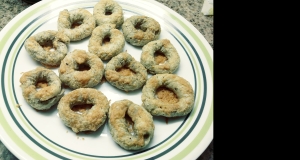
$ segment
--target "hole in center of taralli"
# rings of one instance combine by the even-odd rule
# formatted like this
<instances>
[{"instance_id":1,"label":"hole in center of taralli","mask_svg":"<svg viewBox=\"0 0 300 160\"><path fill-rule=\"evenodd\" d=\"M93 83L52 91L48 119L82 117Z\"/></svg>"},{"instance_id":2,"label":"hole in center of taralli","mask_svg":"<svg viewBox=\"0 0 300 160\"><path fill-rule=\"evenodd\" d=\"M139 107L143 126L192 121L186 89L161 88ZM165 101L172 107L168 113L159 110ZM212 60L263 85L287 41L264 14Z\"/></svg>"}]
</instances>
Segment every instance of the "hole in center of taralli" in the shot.
<instances>
[{"instance_id":1,"label":"hole in center of taralli","mask_svg":"<svg viewBox=\"0 0 300 160\"><path fill-rule=\"evenodd\" d=\"M43 88L48 86L48 82L45 80L39 80L38 82L37 80L35 87L36 85L36 90L39 90Z\"/></svg>"},{"instance_id":2,"label":"hole in center of taralli","mask_svg":"<svg viewBox=\"0 0 300 160\"><path fill-rule=\"evenodd\" d=\"M146 134L143 136L144 140L146 140L151 136L148 134Z\"/></svg>"},{"instance_id":3,"label":"hole in center of taralli","mask_svg":"<svg viewBox=\"0 0 300 160\"><path fill-rule=\"evenodd\" d=\"M105 15L111 15L112 13L112 11L108 9L105 10Z\"/></svg>"},{"instance_id":4,"label":"hole in center of taralli","mask_svg":"<svg viewBox=\"0 0 300 160\"><path fill-rule=\"evenodd\" d=\"M73 29L79 27L83 22L83 20L78 20L74 21L71 25L71 29Z\"/></svg>"},{"instance_id":5,"label":"hole in center of taralli","mask_svg":"<svg viewBox=\"0 0 300 160\"><path fill-rule=\"evenodd\" d=\"M155 36L156 35L160 33L159 30L156 30L155 32Z\"/></svg>"},{"instance_id":6,"label":"hole in center of taralli","mask_svg":"<svg viewBox=\"0 0 300 160\"><path fill-rule=\"evenodd\" d=\"M126 113L125 116L126 126L128 130L128 132L132 135L136 134L134 132L134 128L133 130L134 126L134 123L129 115Z\"/></svg>"},{"instance_id":7,"label":"hole in center of taralli","mask_svg":"<svg viewBox=\"0 0 300 160\"><path fill-rule=\"evenodd\" d=\"M75 105L70 109L73 111L79 114L83 114L92 108L93 105L91 104L81 104L79 105Z\"/></svg>"},{"instance_id":8,"label":"hole in center of taralli","mask_svg":"<svg viewBox=\"0 0 300 160\"><path fill-rule=\"evenodd\" d=\"M102 42L102 46L107 44L110 43L110 35L106 35L103 39Z\"/></svg>"},{"instance_id":9,"label":"hole in center of taralli","mask_svg":"<svg viewBox=\"0 0 300 160\"><path fill-rule=\"evenodd\" d=\"M79 64L78 67L78 69L76 70L81 71L86 71L90 70L90 66L88 64L82 63L84 64Z\"/></svg>"},{"instance_id":10,"label":"hole in center of taralli","mask_svg":"<svg viewBox=\"0 0 300 160\"><path fill-rule=\"evenodd\" d=\"M47 40L41 43L40 44L45 51L52 51L50 52L55 51L55 49L53 45L53 42L51 40Z\"/></svg>"},{"instance_id":11,"label":"hole in center of taralli","mask_svg":"<svg viewBox=\"0 0 300 160\"><path fill-rule=\"evenodd\" d=\"M146 28L142 26L143 22L139 21L141 22L138 22L134 25L135 29L139 30L143 30L141 31L146 32L147 28Z\"/></svg>"},{"instance_id":12,"label":"hole in center of taralli","mask_svg":"<svg viewBox=\"0 0 300 160\"><path fill-rule=\"evenodd\" d=\"M168 60L164 53L160 50L156 51L154 54L154 58L156 65L162 65L163 64Z\"/></svg>"},{"instance_id":13,"label":"hole in center of taralli","mask_svg":"<svg viewBox=\"0 0 300 160\"><path fill-rule=\"evenodd\" d=\"M169 103L177 103L179 101L177 95L171 90L165 87L159 87L156 91L156 98L157 98L164 102Z\"/></svg>"},{"instance_id":14,"label":"hole in center of taralli","mask_svg":"<svg viewBox=\"0 0 300 160\"><path fill-rule=\"evenodd\" d=\"M128 66L124 66L122 67L118 69L117 68L117 72L123 76L130 76L135 74L135 72L131 70Z\"/></svg>"}]
</instances>

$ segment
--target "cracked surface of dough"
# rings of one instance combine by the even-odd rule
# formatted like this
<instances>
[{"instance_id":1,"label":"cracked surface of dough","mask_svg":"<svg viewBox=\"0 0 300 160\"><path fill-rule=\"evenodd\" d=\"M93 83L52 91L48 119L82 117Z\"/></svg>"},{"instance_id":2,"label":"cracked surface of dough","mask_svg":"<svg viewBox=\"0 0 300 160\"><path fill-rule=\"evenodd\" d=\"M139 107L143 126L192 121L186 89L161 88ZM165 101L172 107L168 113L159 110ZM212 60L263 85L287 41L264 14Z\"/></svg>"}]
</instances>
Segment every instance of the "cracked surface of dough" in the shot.
<instances>
[{"instance_id":1,"label":"cracked surface of dough","mask_svg":"<svg viewBox=\"0 0 300 160\"><path fill-rule=\"evenodd\" d=\"M152 74L159 74L168 73L172 74L173 73L178 69L180 62L180 57L176 49L171 43L168 39L161 39L159 40L151 41L142 48L141 60L140 60L143 65L147 68L148 72ZM163 53L167 60L163 63L162 64L158 64L155 60L155 53L158 51L162 53Z\"/></svg>"},{"instance_id":2,"label":"cracked surface of dough","mask_svg":"<svg viewBox=\"0 0 300 160\"><path fill-rule=\"evenodd\" d=\"M125 99L123 100L117 101L112 104L109 110L109 114L108 115L109 119L108 121L110 132L115 142L123 148L127 150L136 150L141 149L147 146L151 140L153 136L155 127L153 121L152 116L142 107L130 101L130 100Z\"/></svg>"},{"instance_id":3,"label":"cracked surface of dough","mask_svg":"<svg viewBox=\"0 0 300 160\"><path fill-rule=\"evenodd\" d=\"M112 0L101 0L94 6L93 15L95 18L97 26L100 26L104 24L115 24L116 26L116 28L120 28L124 21L123 11L121 6L116 2Z\"/></svg>"},{"instance_id":4,"label":"cracked surface of dough","mask_svg":"<svg viewBox=\"0 0 300 160\"><path fill-rule=\"evenodd\" d=\"M108 82L112 85L121 90L128 91L132 91L140 88L143 86L147 79L147 71L145 67L139 62L134 59L130 54L126 52L122 52L116 56L111 59L106 65L105 70L105 77ZM117 71L122 68L123 68L126 67L130 70L131 70L130 73L125 75L120 72Z\"/></svg>"},{"instance_id":5,"label":"cracked surface of dough","mask_svg":"<svg viewBox=\"0 0 300 160\"><path fill-rule=\"evenodd\" d=\"M60 65L61 61L66 55L68 51L68 47L67 44L69 44L70 40L68 37L61 32L58 32L54 30L46 30L48 31L43 31L31 36L25 41L24 46L26 50L33 59L39 62L43 65L48 66L53 66L55 67ZM47 45L48 49L43 47ZM53 47L53 50L49 49Z\"/></svg>"},{"instance_id":6,"label":"cracked surface of dough","mask_svg":"<svg viewBox=\"0 0 300 160\"><path fill-rule=\"evenodd\" d=\"M138 15L134 15L126 19L125 20L122 26L122 30L126 41L131 44L135 46L143 46L152 41L155 40L159 39L160 34L161 32L161 28L159 23L154 19L150 17Z\"/></svg>"},{"instance_id":7,"label":"cracked surface of dough","mask_svg":"<svg viewBox=\"0 0 300 160\"><path fill-rule=\"evenodd\" d=\"M57 103L64 94L64 91L61 87L61 82L59 78L52 70L44 68L45 67L36 67L38 68L23 73L20 79L21 86L23 96L26 101L29 105L35 109L40 110L46 110L50 108ZM48 82L46 86L41 88L38 90L36 85L40 81Z\"/></svg>"},{"instance_id":8,"label":"cracked surface of dough","mask_svg":"<svg viewBox=\"0 0 300 160\"><path fill-rule=\"evenodd\" d=\"M156 74L148 79L142 90L142 94L141 98L143 103L142 105L147 111L151 113L151 115L155 116L174 117L187 115L193 109L194 101L194 93L193 89L191 85L188 81L181 77L177 75L173 74ZM156 90L160 87L165 87L169 89L175 93L178 99L178 102L172 103L167 102L163 101L156 97Z\"/></svg>"},{"instance_id":9,"label":"cracked surface of dough","mask_svg":"<svg viewBox=\"0 0 300 160\"><path fill-rule=\"evenodd\" d=\"M69 11L66 9L60 11L57 23L58 31L62 32L70 38L70 41L78 41L83 39L91 35L96 26L96 23L94 18L92 14L88 11L84 9L80 8L77 9ZM78 26L74 27L72 26L77 23Z\"/></svg>"},{"instance_id":10,"label":"cracked surface of dough","mask_svg":"<svg viewBox=\"0 0 300 160\"><path fill-rule=\"evenodd\" d=\"M125 40L122 32L117 29L114 28L115 25L107 24L103 24L103 25L96 27L93 31L90 39L89 40L88 48L89 52L90 52L97 55L101 60L109 60L113 57L120 53L123 49L125 45ZM104 43L105 39L109 39L109 42L105 42Z\"/></svg>"},{"instance_id":11,"label":"cracked surface of dough","mask_svg":"<svg viewBox=\"0 0 300 160\"><path fill-rule=\"evenodd\" d=\"M104 71L104 67L103 63L99 57L84 50L79 49L75 49L75 50L69 53L62 61L58 71L59 71L59 77L64 85L65 85L73 89L82 88L91 88L99 84L103 76ZM81 66L88 66L88 70L80 70Z\"/></svg>"},{"instance_id":12,"label":"cracked surface of dough","mask_svg":"<svg viewBox=\"0 0 300 160\"><path fill-rule=\"evenodd\" d=\"M106 96L102 92L97 90L93 88L80 88L74 90L63 96L59 102L57 109L58 109L59 116L65 125L69 127L76 133L83 131L95 131L106 122L107 115L109 108L109 102ZM89 104L93 105L91 109L81 114L74 111L71 109L76 105L82 105L85 104Z\"/></svg>"}]
</instances>

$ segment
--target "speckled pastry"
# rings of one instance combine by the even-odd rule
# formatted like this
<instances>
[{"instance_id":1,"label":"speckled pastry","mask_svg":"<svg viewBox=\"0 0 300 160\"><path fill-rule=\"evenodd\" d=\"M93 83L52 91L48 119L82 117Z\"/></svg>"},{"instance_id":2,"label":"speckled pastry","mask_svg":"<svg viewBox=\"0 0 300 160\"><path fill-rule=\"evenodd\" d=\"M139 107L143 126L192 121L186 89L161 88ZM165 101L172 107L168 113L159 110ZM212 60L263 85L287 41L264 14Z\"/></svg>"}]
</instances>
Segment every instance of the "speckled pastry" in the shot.
<instances>
[{"instance_id":1,"label":"speckled pastry","mask_svg":"<svg viewBox=\"0 0 300 160\"><path fill-rule=\"evenodd\" d=\"M153 136L155 127L152 117L144 108L130 101L130 100L125 99L123 100L117 101L112 104L109 110L108 121L110 132L114 141L118 144L123 148L127 150L138 150L143 148L147 146L151 140Z\"/></svg>"},{"instance_id":2,"label":"speckled pastry","mask_svg":"<svg viewBox=\"0 0 300 160\"><path fill-rule=\"evenodd\" d=\"M41 63L42 65L47 66L56 67L60 65L61 61L66 55L68 52L68 47L67 45L70 41L70 39L65 35L61 32L59 32L52 30L46 30L48 31L43 31L31 36L25 41L24 46L26 50L33 59Z\"/></svg>"},{"instance_id":3,"label":"speckled pastry","mask_svg":"<svg viewBox=\"0 0 300 160\"><path fill-rule=\"evenodd\" d=\"M134 59L130 54L126 52L122 52L116 56L111 59L106 65L105 70L105 77L108 82L112 85L121 90L128 91L132 91L140 88L143 86L147 79L147 71L145 67L139 62ZM126 68L131 70L134 73L130 72L130 73L126 72L125 74L121 72L117 72L122 68Z\"/></svg>"},{"instance_id":4,"label":"speckled pastry","mask_svg":"<svg viewBox=\"0 0 300 160\"><path fill-rule=\"evenodd\" d=\"M68 86L72 89L83 88L91 88L97 85L101 80L103 76L104 71L104 67L103 63L99 57L94 54L84 51L86 50L75 49L75 50L69 53L62 61L58 71L59 71L59 77L64 85ZM82 68L86 67L89 70L81 70L81 66L83 66Z\"/></svg>"},{"instance_id":5,"label":"speckled pastry","mask_svg":"<svg viewBox=\"0 0 300 160\"><path fill-rule=\"evenodd\" d=\"M194 103L194 93L193 89L191 85L188 81L181 77L174 74L157 74L148 79L142 90L142 94L141 98L143 103L142 104L143 107L154 116L174 117L187 115L192 110ZM157 88L164 87L170 90L176 94L178 101L174 102L167 102L160 99L156 97Z\"/></svg>"},{"instance_id":6,"label":"speckled pastry","mask_svg":"<svg viewBox=\"0 0 300 160\"><path fill-rule=\"evenodd\" d=\"M180 63L180 58L178 53L176 49L171 43L168 39L160 39L162 40L157 40L150 42L144 46L143 45L141 57L141 62L148 71L149 73L154 74L170 73L174 73L178 68ZM166 56L166 61L163 61L165 62L161 64L155 61L155 53L159 52L164 55L165 58Z\"/></svg>"},{"instance_id":7,"label":"speckled pastry","mask_svg":"<svg viewBox=\"0 0 300 160\"><path fill-rule=\"evenodd\" d=\"M115 29L115 25L109 24L103 24L103 25L96 27L93 31L90 39L89 40L88 48L89 52L95 54L102 60L109 60L113 57L120 53L123 49L125 44L125 40L122 32L117 29ZM105 42L104 43L105 39L109 39L109 42Z\"/></svg>"},{"instance_id":8,"label":"speckled pastry","mask_svg":"<svg viewBox=\"0 0 300 160\"><path fill-rule=\"evenodd\" d=\"M60 11L57 23L58 25L58 31L60 31L67 35L70 39L70 41L78 41L83 39L91 35L96 26L96 23L94 18L92 14L88 11L84 9L80 8L71 11L69 11L66 9Z\"/></svg>"},{"instance_id":9,"label":"speckled pastry","mask_svg":"<svg viewBox=\"0 0 300 160\"><path fill-rule=\"evenodd\" d=\"M43 67L36 67L38 68L23 73L20 79L21 86L23 96L27 103L32 107L37 110L46 110L50 108L57 103L64 94L64 90L61 87L61 82L59 78L55 73L55 72L49 69L47 69ZM37 90L37 83L39 83L40 82L47 82L47 85Z\"/></svg>"},{"instance_id":10,"label":"speckled pastry","mask_svg":"<svg viewBox=\"0 0 300 160\"><path fill-rule=\"evenodd\" d=\"M106 97L102 92L97 90L93 88L80 88L72 91L63 96L59 102L57 107L60 119L62 120L65 125L69 127L76 133L83 131L95 131L106 122L107 115L109 108L109 102ZM83 105L86 104L91 104L92 108L88 110L81 114L75 112L71 109L76 105Z\"/></svg>"},{"instance_id":11,"label":"speckled pastry","mask_svg":"<svg viewBox=\"0 0 300 160\"><path fill-rule=\"evenodd\" d=\"M135 15L130 17L125 20L122 26L122 30L126 41L132 45L137 46L143 46L149 42L155 40L159 39L159 37L161 32L161 28L159 23L154 19L150 17L137 15Z\"/></svg>"},{"instance_id":12,"label":"speckled pastry","mask_svg":"<svg viewBox=\"0 0 300 160\"><path fill-rule=\"evenodd\" d=\"M124 20L123 11L121 6L116 2L112 0L101 0L94 6L93 15L96 21L97 26L99 26L105 24L115 24L116 26L116 28L118 28L123 24Z\"/></svg>"}]
</instances>

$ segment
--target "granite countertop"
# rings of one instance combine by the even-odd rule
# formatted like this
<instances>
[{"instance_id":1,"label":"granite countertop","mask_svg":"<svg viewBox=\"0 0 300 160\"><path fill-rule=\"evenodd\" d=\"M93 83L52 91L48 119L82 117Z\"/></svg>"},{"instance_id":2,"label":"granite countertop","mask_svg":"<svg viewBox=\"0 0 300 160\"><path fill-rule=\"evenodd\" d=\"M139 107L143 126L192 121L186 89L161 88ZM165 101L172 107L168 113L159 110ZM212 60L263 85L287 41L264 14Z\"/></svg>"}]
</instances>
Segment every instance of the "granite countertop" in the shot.
<instances>
[{"instance_id":1,"label":"granite countertop","mask_svg":"<svg viewBox=\"0 0 300 160\"><path fill-rule=\"evenodd\" d=\"M204 37L213 48L213 16L208 16L201 14L201 10L204 0L179 0L175 1L167 0L155 0L161 3L170 8L178 13L190 22ZM0 0L0 32L4 28L6 24L18 14L24 10L32 5L24 2L21 0ZM0 160L13 160L17 159L4 145L0 140ZM207 148L197 160L214 160L213 151L213 140Z\"/></svg>"}]
</instances>

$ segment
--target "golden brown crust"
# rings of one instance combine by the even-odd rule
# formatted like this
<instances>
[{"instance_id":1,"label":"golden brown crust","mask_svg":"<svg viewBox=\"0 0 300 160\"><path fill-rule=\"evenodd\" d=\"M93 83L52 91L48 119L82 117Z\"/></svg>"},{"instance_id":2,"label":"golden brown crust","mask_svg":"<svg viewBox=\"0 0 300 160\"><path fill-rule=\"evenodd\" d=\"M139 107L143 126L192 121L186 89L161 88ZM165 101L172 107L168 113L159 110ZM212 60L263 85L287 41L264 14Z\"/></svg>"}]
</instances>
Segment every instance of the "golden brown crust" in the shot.
<instances>
[{"instance_id":1,"label":"golden brown crust","mask_svg":"<svg viewBox=\"0 0 300 160\"><path fill-rule=\"evenodd\" d=\"M115 24L116 26L116 28L118 28L123 24L124 20L123 11L121 6L116 2L112 0L100 0L94 7L93 14L94 18L95 18L97 26L100 26L104 24Z\"/></svg>"},{"instance_id":2,"label":"golden brown crust","mask_svg":"<svg viewBox=\"0 0 300 160\"><path fill-rule=\"evenodd\" d=\"M23 96L27 103L32 107L38 110L46 110L50 108L59 101L62 96L64 95L64 91L61 87L61 82L57 75L51 70L47 69L43 67L37 67L36 69L28 71L24 73L23 74L20 79L21 86ZM46 85L38 90L37 91L37 86L36 86L39 81L43 81L47 82L47 85Z\"/></svg>"},{"instance_id":3,"label":"golden brown crust","mask_svg":"<svg viewBox=\"0 0 300 160\"><path fill-rule=\"evenodd\" d=\"M130 17L125 20L122 26L122 30L126 41L131 44L135 46L143 46L149 42L155 40L159 39L160 34L161 30L160 24L154 19L150 17L137 15L135 15Z\"/></svg>"},{"instance_id":4,"label":"golden brown crust","mask_svg":"<svg viewBox=\"0 0 300 160\"><path fill-rule=\"evenodd\" d=\"M46 66L51 66L56 67L60 65L61 61L66 55L68 51L68 49L67 45L70 41L68 37L62 33L52 30L46 30L48 31L43 31L31 36L25 41L24 46L26 50L33 59L37 61ZM54 50L49 50L53 47Z\"/></svg>"},{"instance_id":5,"label":"golden brown crust","mask_svg":"<svg viewBox=\"0 0 300 160\"><path fill-rule=\"evenodd\" d=\"M104 72L104 67L103 63L99 57L95 55L85 51L86 50L75 49L75 50L71 52L63 59L58 71L59 71L59 77L64 85L65 85L73 89L82 88L93 87L100 83L101 80ZM89 70L79 70L79 69L81 65L85 65L90 67Z\"/></svg>"},{"instance_id":6,"label":"golden brown crust","mask_svg":"<svg viewBox=\"0 0 300 160\"><path fill-rule=\"evenodd\" d=\"M103 93L95 89L91 88L80 88L70 92L64 96L60 100L57 108L58 110L59 116L65 125L69 127L76 133L83 131L96 131L100 126L104 124L106 120L109 107L109 102L106 97ZM82 105L85 104L89 104L93 105L91 109L81 114L74 112L71 108L77 105Z\"/></svg>"},{"instance_id":7,"label":"golden brown crust","mask_svg":"<svg viewBox=\"0 0 300 160\"><path fill-rule=\"evenodd\" d=\"M96 23L94 18L92 14L88 11L84 9L80 8L70 11L69 11L66 9L65 9L59 13L58 21L58 31L60 31L67 35L70 39L70 41L78 41L83 39L91 35L96 26ZM81 23L78 27L72 28L72 24L79 22Z\"/></svg>"},{"instance_id":8,"label":"golden brown crust","mask_svg":"<svg viewBox=\"0 0 300 160\"><path fill-rule=\"evenodd\" d=\"M140 88L143 86L147 79L147 71L143 65L139 62L134 59L130 54L126 52L122 52L116 56L111 59L106 65L104 74L107 81L112 85L118 88L119 89L126 91L132 91ZM128 74L125 74L121 72L118 72L118 70L125 66L127 67L135 73Z\"/></svg>"},{"instance_id":9,"label":"golden brown crust","mask_svg":"<svg viewBox=\"0 0 300 160\"><path fill-rule=\"evenodd\" d=\"M153 121L152 116L142 107L130 101L130 100L125 99L123 100L117 101L112 104L109 110L109 115L108 113L109 121L108 121L110 132L114 141L118 144L123 148L127 150L137 150L146 147L149 143L153 136L155 127Z\"/></svg>"},{"instance_id":10,"label":"golden brown crust","mask_svg":"<svg viewBox=\"0 0 300 160\"><path fill-rule=\"evenodd\" d=\"M178 69L180 62L180 58L178 53L176 49L171 43L168 39L160 39L162 40L157 40L150 42L144 46L143 45L141 57L141 62L147 69L149 73L154 74L173 73ZM157 51L159 51L164 54L167 60L162 64L158 64L156 63L154 55Z\"/></svg>"},{"instance_id":11,"label":"golden brown crust","mask_svg":"<svg viewBox=\"0 0 300 160\"><path fill-rule=\"evenodd\" d=\"M141 97L143 102L142 106L149 112L154 116L160 116L171 117L182 116L186 115L191 112L194 104L194 92L192 87L188 81L181 77L174 74L156 74L147 80L147 81L143 88ZM156 90L160 87L164 87L169 89L177 95L178 101L172 103L163 101L156 97Z\"/></svg>"},{"instance_id":12,"label":"golden brown crust","mask_svg":"<svg viewBox=\"0 0 300 160\"><path fill-rule=\"evenodd\" d=\"M102 60L109 60L113 57L120 53L123 49L125 44L125 40L122 32L117 29L114 29L115 25L109 24L103 24L103 25L96 27L93 31L90 39L89 40L88 48L91 53L95 54ZM102 44L105 42L103 42L106 38L110 40L108 43Z\"/></svg>"}]
</instances>

